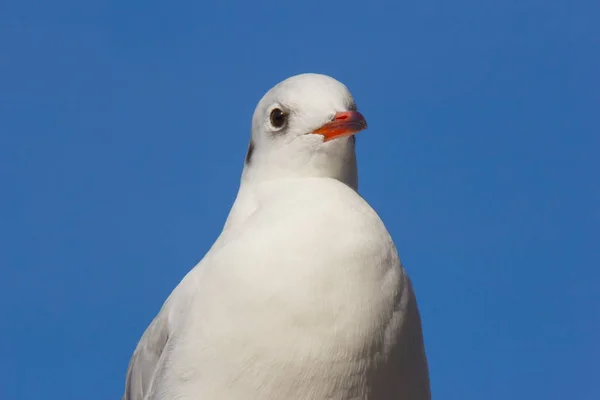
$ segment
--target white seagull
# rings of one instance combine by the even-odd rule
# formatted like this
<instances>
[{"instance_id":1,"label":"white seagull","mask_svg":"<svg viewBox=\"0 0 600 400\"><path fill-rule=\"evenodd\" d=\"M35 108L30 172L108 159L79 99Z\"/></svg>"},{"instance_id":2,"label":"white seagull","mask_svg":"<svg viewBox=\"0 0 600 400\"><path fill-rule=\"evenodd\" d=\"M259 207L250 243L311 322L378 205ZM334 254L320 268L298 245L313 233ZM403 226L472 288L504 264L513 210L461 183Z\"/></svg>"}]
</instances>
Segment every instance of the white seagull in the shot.
<instances>
[{"instance_id":1,"label":"white seagull","mask_svg":"<svg viewBox=\"0 0 600 400\"><path fill-rule=\"evenodd\" d=\"M283 81L267 92L257 105L252 121L252 133L238 194L220 237L205 256L176 287L142 337L129 363L123 400L350 400L423 400L431 398L420 317L413 289L388 231L377 214L358 193L354 134L366 128L366 121L359 112L347 87L329 76L303 73Z\"/></svg>"}]
</instances>

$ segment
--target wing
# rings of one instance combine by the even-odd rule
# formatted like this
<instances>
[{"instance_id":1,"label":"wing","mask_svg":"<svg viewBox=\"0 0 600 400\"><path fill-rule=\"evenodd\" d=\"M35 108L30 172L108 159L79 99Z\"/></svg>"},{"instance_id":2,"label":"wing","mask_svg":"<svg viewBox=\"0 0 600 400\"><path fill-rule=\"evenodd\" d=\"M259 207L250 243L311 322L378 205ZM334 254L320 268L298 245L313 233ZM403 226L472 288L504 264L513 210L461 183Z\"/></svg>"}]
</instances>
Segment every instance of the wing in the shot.
<instances>
[{"instance_id":1,"label":"wing","mask_svg":"<svg viewBox=\"0 0 600 400\"><path fill-rule=\"evenodd\" d=\"M123 396L123 400L144 400L151 390L154 378L164 358L163 356L170 334L169 330L167 304L166 304L145 331L136 348L130 361L127 372L125 387L125 392Z\"/></svg>"},{"instance_id":2,"label":"wing","mask_svg":"<svg viewBox=\"0 0 600 400\"><path fill-rule=\"evenodd\" d=\"M392 374L381 377L386 380L377 389L383 389L382 398L387 398L384 393L393 393L395 398L402 399L425 400L431 400L428 366L425 350L420 315L413 287L408 276L404 272L404 280L396 308L396 316L401 322L400 327L389 332L390 348L388 355L392 368L388 371Z\"/></svg>"},{"instance_id":3,"label":"wing","mask_svg":"<svg viewBox=\"0 0 600 400\"><path fill-rule=\"evenodd\" d=\"M143 334L133 354L128 367L126 377L125 390L122 400L146 400L151 395L152 391L160 377L167 355L168 344L181 321L185 320L191 300L194 296L200 275L203 259L185 276L167 299L160 311ZM225 235L221 235L209 251L215 249L222 241Z\"/></svg>"},{"instance_id":4,"label":"wing","mask_svg":"<svg viewBox=\"0 0 600 400\"><path fill-rule=\"evenodd\" d=\"M166 358L168 344L178 326L178 322L184 320L188 309L190 300L193 296L199 269L195 267L187 274L167 299L160 311L143 334L134 352L129 364L126 377L125 391L122 400L145 400L151 394L157 379L160 379L160 373Z\"/></svg>"},{"instance_id":5,"label":"wing","mask_svg":"<svg viewBox=\"0 0 600 400\"><path fill-rule=\"evenodd\" d=\"M402 391L407 398L414 399L431 400L430 384L429 377L429 371L425 349L423 335L421 319L415 294L411 281L407 278L407 287L409 296L407 300L405 320L400 335L406 346L403 350L407 368L403 370L404 379L406 383Z\"/></svg>"}]
</instances>

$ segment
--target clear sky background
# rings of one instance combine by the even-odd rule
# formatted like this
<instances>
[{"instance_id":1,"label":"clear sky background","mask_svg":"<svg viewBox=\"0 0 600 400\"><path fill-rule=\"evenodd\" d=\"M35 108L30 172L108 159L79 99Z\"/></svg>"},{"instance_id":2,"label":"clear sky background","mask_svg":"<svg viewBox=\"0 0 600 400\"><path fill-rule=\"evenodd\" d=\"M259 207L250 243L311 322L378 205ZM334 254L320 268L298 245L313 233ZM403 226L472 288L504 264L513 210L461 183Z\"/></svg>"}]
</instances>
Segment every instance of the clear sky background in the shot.
<instances>
[{"instance_id":1,"label":"clear sky background","mask_svg":"<svg viewBox=\"0 0 600 400\"><path fill-rule=\"evenodd\" d=\"M219 233L236 194L255 104L266 90L284 78L304 71L329 74L348 85L370 126L357 137L361 192L380 214L392 234L417 289L435 399L600 399L600 159L600 27L600 2L589 0L346 2L65 1L2 0L0 8L0 399L120 399L127 363L140 336L176 283L200 260Z\"/></svg>"}]
</instances>

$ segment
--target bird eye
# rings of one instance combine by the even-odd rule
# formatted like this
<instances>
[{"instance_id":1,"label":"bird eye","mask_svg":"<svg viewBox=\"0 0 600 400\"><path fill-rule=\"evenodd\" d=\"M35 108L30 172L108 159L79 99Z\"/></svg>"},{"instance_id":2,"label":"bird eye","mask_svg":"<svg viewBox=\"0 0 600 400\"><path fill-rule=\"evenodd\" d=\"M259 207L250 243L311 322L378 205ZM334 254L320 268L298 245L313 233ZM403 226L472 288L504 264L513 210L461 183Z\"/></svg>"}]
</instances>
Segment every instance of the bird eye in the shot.
<instances>
[{"instance_id":1,"label":"bird eye","mask_svg":"<svg viewBox=\"0 0 600 400\"><path fill-rule=\"evenodd\" d=\"M287 114L279 108L276 108L271 111L270 116L270 121L272 126L276 128L281 128L285 125L287 118Z\"/></svg>"}]
</instances>

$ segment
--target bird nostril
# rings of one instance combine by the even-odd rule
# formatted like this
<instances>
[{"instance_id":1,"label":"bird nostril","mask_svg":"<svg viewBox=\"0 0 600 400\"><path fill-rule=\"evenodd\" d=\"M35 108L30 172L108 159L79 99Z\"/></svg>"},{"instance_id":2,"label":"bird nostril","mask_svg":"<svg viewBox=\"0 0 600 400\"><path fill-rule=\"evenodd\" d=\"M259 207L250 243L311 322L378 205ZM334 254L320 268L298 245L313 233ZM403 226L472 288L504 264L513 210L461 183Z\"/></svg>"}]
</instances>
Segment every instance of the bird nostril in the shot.
<instances>
[{"instance_id":1,"label":"bird nostril","mask_svg":"<svg viewBox=\"0 0 600 400\"><path fill-rule=\"evenodd\" d=\"M337 120L344 120L348 118L348 115L346 114L340 114L336 115L334 119Z\"/></svg>"}]
</instances>

